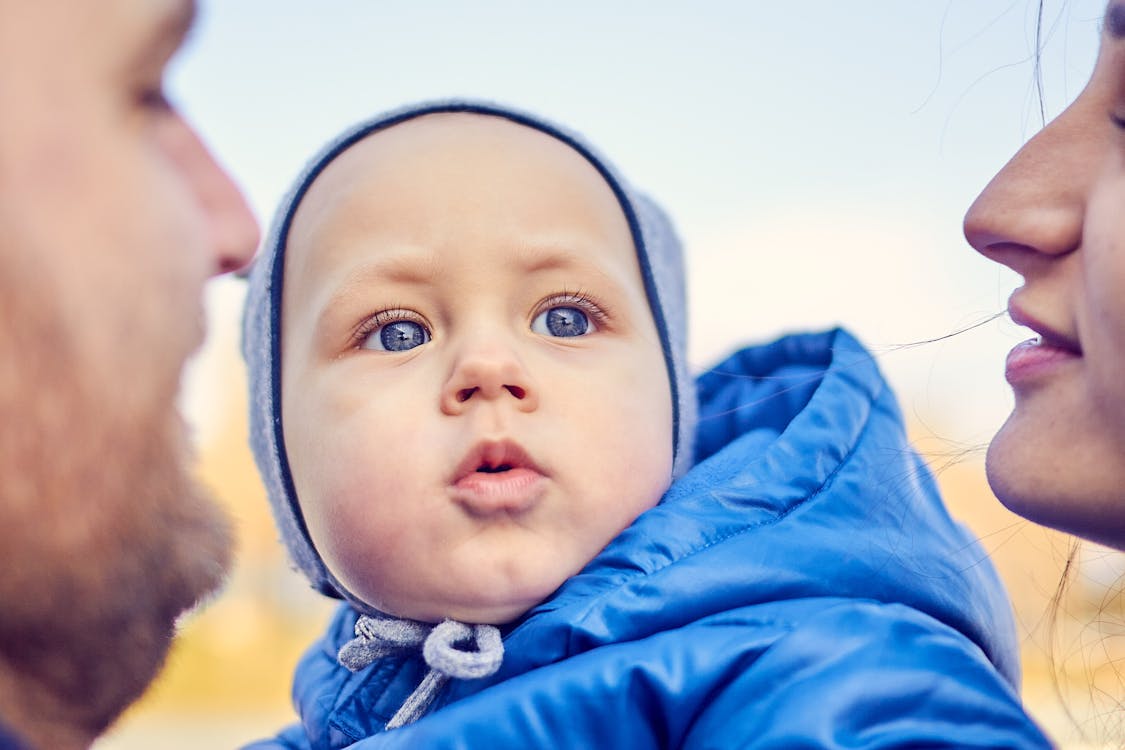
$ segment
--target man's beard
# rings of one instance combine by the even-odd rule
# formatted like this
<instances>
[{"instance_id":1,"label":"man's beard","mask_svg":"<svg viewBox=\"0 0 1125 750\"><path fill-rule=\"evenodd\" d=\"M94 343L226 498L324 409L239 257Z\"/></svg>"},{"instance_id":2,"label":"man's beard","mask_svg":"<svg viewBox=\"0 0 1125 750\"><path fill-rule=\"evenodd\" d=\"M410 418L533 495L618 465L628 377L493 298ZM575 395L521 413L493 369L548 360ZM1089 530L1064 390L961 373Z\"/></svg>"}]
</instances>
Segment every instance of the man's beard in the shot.
<instances>
[{"instance_id":1,"label":"man's beard","mask_svg":"<svg viewBox=\"0 0 1125 750\"><path fill-rule=\"evenodd\" d=\"M180 362L161 361L160 354L122 341L121 351L102 353L120 359L121 383L92 383L75 344L84 326L98 324L96 312L83 321L62 321L41 281L1 270L0 297L0 551L0 664L42 693L42 710L51 710L51 719L98 734L141 694L164 662L179 615L220 586L230 562L230 530L225 516L190 475L186 434L174 404Z\"/></svg>"}]
</instances>

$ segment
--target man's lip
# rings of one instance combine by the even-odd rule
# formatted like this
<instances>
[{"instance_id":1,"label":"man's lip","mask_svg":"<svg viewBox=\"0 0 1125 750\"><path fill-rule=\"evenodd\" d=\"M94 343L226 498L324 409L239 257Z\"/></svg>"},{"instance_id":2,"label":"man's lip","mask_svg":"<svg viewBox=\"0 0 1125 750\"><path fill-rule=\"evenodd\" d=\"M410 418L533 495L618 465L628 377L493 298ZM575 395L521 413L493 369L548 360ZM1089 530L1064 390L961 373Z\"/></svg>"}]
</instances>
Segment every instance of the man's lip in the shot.
<instances>
[{"instance_id":1,"label":"man's lip","mask_svg":"<svg viewBox=\"0 0 1125 750\"><path fill-rule=\"evenodd\" d=\"M1030 329L1039 335L1042 342L1048 346L1066 351L1078 356L1082 356L1082 348L1077 340L1058 331L1022 309L1015 301L1014 296L1009 301L1008 312L1011 319L1016 324Z\"/></svg>"}]
</instances>

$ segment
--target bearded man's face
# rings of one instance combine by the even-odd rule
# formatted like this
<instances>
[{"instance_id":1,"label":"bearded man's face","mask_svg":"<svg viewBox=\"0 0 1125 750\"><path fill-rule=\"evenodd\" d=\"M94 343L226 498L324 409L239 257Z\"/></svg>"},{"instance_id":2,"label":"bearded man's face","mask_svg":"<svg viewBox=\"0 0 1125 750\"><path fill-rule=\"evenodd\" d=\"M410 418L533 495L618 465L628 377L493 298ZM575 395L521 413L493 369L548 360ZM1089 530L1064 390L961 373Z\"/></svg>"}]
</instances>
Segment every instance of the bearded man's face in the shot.
<instances>
[{"instance_id":1,"label":"bearded man's face","mask_svg":"<svg viewBox=\"0 0 1125 750\"><path fill-rule=\"evenodd\" d=\"M192 479L187 444L176 403L183 364L203 339L202 287L209 276L245 264L257 241L257 226L238 191L162 93L163 72L191 23L193 4L184 0L111 0L77 4L63 0L0 0L0 530L0 663L24 671L63 698L73 691L73 719L97 731L143 690L164 658L177 616L220 585L229 560L230 534L224 515ZM36 701L36 695L7 696L0 685L0 707Z\"/></svg>"}]
</instances>

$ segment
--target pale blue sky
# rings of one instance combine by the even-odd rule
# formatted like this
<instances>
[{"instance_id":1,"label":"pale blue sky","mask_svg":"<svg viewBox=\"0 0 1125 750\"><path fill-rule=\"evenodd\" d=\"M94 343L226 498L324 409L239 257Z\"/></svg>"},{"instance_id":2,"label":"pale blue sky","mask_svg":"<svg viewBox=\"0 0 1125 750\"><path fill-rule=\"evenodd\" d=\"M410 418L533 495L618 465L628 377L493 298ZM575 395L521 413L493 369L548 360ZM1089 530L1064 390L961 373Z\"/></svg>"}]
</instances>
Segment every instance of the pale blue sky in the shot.
<instances>
[{"instance_id":1,"label":"pale blue sky","mask_svg":"<svg viewBox=\"0 0 1125 750\"><path fill-rule=\"evenodd\" d=\"M954 442L983 442L999 424L1011 403L1002 375L1004 353L1026 333L1003 321L935 345L898 352L893 345L941 336L1002 309L1016 279L974 255L960 235L960 220L971 199L1039 123L1031 54L1036 3L1030 0L808 0L804 2L532 1L203 0L199 28L171 79L171 93L240 182L263 222L304 160L335 132L364 116L411 101L451 95L486 97L537 111L582 131L673 214L688 247L694 361L700 367L740 341L767 338L786 330L846 323L874 348L899 391L906 411ZM1050 38L1043 63L1048 116L1058 113L1081 88L1093 64L1104 0L1048 1L1044 19ZM222 406L218 362L234 351L239 283L224 280L211 291L213 339L192 376L190 407L206 430L206 403Z\"/></svg>"}]
</instances>

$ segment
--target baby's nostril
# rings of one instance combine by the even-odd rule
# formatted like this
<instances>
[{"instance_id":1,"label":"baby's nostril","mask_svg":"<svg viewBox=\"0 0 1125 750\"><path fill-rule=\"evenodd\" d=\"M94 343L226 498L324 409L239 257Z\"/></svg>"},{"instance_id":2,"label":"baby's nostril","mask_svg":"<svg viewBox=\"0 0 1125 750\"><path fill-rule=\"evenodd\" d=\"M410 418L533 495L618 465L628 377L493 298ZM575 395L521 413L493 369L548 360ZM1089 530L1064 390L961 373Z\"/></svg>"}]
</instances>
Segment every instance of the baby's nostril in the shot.
<instances>
[{"instance_id":1,"label":"baby's nostril","mask_svg":"<svg viewBox=\"0 0 1125 750\"><path fill-rule=\"evenodd\" d=\"M510 385L506 385L504 386L516 399L521 400L526 396L526 392L524 388L518 386Z\"/></svg>"},{"instance_id":2,"label":"baby's nostril","mask_svg":"<svg viewBox=\"0 0 1125 750\"><path fill-rule=\"evenodd\" d=\"M479 389L475 387L470 388L462 389L457 392L456 397L459 402L464 402L470 399L473 395L478 390Z\"/></svg>"}]
</instances>

